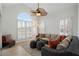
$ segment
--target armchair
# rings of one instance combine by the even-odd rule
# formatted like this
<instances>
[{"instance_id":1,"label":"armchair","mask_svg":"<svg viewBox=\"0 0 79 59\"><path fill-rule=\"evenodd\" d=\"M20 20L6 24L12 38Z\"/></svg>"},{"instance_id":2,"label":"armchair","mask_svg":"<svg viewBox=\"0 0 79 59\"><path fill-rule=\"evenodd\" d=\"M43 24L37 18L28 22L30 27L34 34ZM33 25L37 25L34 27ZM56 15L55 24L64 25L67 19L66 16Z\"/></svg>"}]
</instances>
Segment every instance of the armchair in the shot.
<instances>
[{"instance_id":1,"label":"armchair","mask_svg":"<svg viewBox=\"0 0 79 59\"><path fill-rule=\"evenodd\" d=\"M13 40L10 34L6 34L8 35L2 35L2 48L6 47L10 47L14 45L15 45L15 40Z\"/></svg>"}]
</instances>

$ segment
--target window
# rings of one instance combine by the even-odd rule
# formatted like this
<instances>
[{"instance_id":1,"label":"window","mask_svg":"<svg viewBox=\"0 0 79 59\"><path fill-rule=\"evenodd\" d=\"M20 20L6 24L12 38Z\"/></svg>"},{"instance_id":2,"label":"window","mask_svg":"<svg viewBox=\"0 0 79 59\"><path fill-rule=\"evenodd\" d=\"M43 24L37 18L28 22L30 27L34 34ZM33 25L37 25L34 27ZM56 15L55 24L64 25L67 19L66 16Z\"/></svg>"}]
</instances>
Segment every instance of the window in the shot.
<instances>
[{"instance_id":1,"label":"window","mask_svg":"<svg viewBox=\"0 0 79 59\"><path fill-rule=\"evenodd\" d=\"M18 39L25 39L25 22L23 21L18 21Z\"/></svg>"},{"instance_id":2,"label":"window","mask_svg":"<svg viewBox=\"0 0 79 59\"><path fill-rule=\"evenodd\" d=\"M25 12L21 13L20 13L17 18L18 18L18 40L22 40L32 36L32 20L31 16L30 16Z\"/></svg>"},{"instance_id":3,"label":"window","mask_svg":"<svg viewBox=\"0 0 79 59\"><path fill-rule=\"evenodd\" d=\"M67 35L71 34L71 30L72 26L70 25L72 25L71 20L70 18L68 18L60 20L60 27L59 25L60 29L60 35Z\"/></svg>"}]
</instances>

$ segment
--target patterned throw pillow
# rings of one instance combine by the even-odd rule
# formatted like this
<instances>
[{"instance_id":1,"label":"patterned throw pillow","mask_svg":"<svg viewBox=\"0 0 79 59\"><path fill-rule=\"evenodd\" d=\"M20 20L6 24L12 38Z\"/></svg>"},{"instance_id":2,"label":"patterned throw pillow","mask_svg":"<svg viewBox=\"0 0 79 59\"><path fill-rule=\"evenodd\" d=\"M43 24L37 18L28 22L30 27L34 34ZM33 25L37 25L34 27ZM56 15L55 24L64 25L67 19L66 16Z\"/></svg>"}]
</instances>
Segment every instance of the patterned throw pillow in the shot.
<instances>
[{"instance_id":1,"label":"patterned throw pillow","mask_svg":"<svg viewBox=\"0 0 79 59\"><path fill-rule=\"evenodd\" d=\"M71 36L67 36L64 40L61 41L63 42L59 42L61 43L57 45L57 49L61 49L66 48L68 47L71 40Z\"/></svg>"},{"instance_id":2,"label":"patterned throw pillow","mask_svg":"<svg viewBox=\"0 0 79 59\"><path fill-rule=\"evenodd\" d=\"M61 43L57 45L57 49L67 48L69 44L70 43L66 40L62 40L64 41L62 42Z\"/></svg>"},{"instance_id":3,"label":"patterned throw pillow","mask_svg":"<svg viewBox=\"0 0 79 59\"><path fill-rule=\"evenodd\" d=\"M64 40L66 37L65 35L60 35L60 41Z\"/></svg>"},{"instance_id":4,"label":"patterned throw pillow","mask_svg":"<svg viewBox=\"0 0 79 59\"><path fill-rule=\"evenodd\" d=\"M64 49L63 44L59 43L61 44L58 44L56 49Z\"/></svg>"},{"instance_id":5,"label":"patterned throw pillow","mask_svg":"<svg viewBox=\"0 0 79 59\"><path fill-rule=\"evenodd\" d=\"M72 40L72 36L68 35L65 39L66 39L70 42Z\"/></svg>"}]
</instances>

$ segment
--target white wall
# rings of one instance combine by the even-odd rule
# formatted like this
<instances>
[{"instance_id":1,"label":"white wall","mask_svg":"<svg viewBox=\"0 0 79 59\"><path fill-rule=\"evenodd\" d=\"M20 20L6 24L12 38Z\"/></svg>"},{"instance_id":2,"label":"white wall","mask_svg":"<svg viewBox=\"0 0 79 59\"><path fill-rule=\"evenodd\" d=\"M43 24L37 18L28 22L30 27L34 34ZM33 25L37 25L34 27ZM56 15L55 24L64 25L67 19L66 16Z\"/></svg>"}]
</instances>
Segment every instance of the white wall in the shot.
<instances>
[{"instance_id":1,"label":"white wall","mask_svg":"<svg viewBox=\"0 0 79 59\"><path fill-rule=\"evenodd\" d=\"M78 5L78 38L79 36L79 3Z\"/></svg>"},{"instance_id":2,"label":"white wall","mask_svg":"<svg viewBox=\"0 0 79 59\"><path fill-rule=\"evenodd\" d=\"M45 22L46 22L46 33L57 34L59 33L59 20L64 19L70 17L72 20L73 25L72 26L72 35L77 35L78 30L77 25L78 24L77 21L78 23L77 16L77 12L78 14L77 9L77 4L74 4L76 5L69 7L71 8L66 8L58 11L54 13L51 13L51 15L48 14L47 16L41 17L41 20Z\"/></svg>"},{"instance_id":3,"label":"white wall","mask_svg":"<svg viewBox=\"0 0 79 59\"><path fill-rule=\"evenodd\" d=\"M1 33L2 35L1 31L2 27L1 29L1 15L0 17L0 49L2 46L2 40L1 35L2 37ZM0 3L0 16L2 12L2 8Z\"/></svg>"},{"instance_id":4,"label":"white wall","mask_svg":"<svg viewBox=\"0 0 79 59\"><path fill-rule=\"evenodd\" d=\"M76 4L76 5L73 9L73 18L72 16L73 21L72 28L73 26L72 31L73 29L73 35L74 35L78 36L77 32L78 34L78 4Z\"/></svg>"},{"instance_id":5,"label":"white wall","mask_svg":"<svg viewBox=\"0 0 79 59\"><path fill-rule=\"evenodd\" d=\"M0 17L0 36L1 34L1 15ZM0 15L1 13L1 3L0 5Z\"/></svg>"},{"instance_id":6,"label":"white wall","mask_svg":"<svg viewBox=\"0 0 79 59\"><path fill-rule=\"evenodd\" d=\"M21 4L14 4L16 5L13 5L9 6L11 5L4 7L6 6L3 6L3 10L2 21L2 34L12 34L13 38L16 39L17 39L17 17L19 13L23 12L27 12L28 10L25 5Z\"/></svg>"}]
</instances>

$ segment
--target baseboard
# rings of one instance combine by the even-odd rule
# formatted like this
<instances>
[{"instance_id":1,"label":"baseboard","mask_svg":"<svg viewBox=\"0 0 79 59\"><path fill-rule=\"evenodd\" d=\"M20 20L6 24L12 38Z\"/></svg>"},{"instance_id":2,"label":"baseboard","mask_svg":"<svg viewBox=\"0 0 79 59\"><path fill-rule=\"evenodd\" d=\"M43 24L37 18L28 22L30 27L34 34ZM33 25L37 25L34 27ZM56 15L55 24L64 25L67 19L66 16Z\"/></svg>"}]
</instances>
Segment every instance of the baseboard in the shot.
<instances>
[{"instance_id":1,"label":"baseboard","mask_svg":"<svg viewBox=\"0 0 79 59\"><path fill-rule=\"evenodd\" d=\"M19 40L17 41L15 42L17 43L24 42L28 40Z\"/></svg>"}]
</instances>

